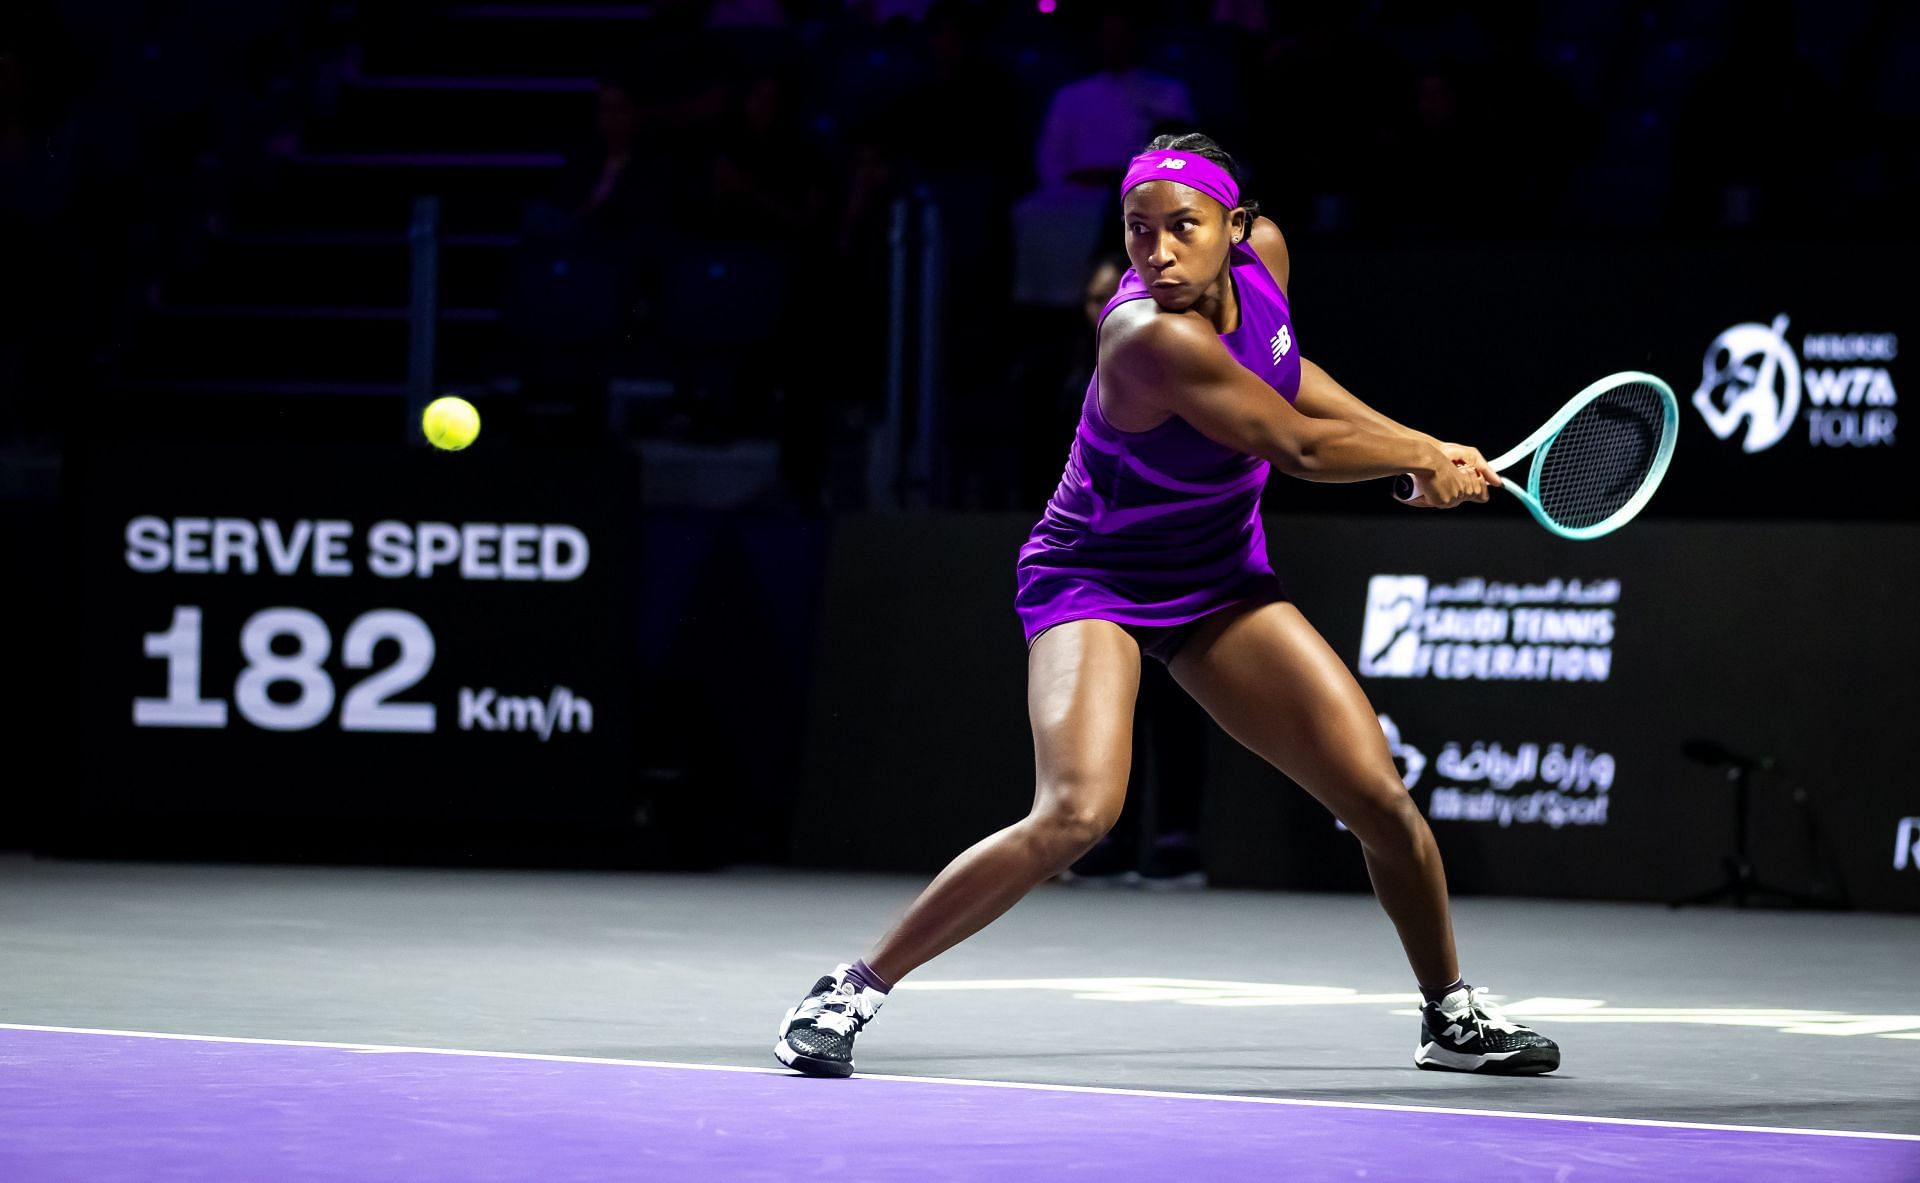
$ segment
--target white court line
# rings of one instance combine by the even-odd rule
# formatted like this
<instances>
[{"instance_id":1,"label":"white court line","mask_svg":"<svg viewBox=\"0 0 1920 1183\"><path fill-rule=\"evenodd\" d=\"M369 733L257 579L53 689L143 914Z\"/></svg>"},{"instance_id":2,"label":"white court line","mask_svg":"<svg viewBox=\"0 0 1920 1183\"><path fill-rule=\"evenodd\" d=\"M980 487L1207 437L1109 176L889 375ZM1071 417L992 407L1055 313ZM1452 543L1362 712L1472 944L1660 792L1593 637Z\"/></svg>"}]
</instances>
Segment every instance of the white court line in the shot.
<instances>
[{"instance_id":1,"label":"white court line","mask_svg":"<svg viewBox=\"0 0 1920 1183\"><path fill-rule=\"evenodd\" d=\"M1240 1096L1227 1094L863 1073L852 1081L898 1082L1183 1100L1202 1100L1264 1105L1503 1118L1722 1132L1783 1134L1920 1143L1920 1134L1909 1134L1740 1125L1362 1102ZM215 1043L316 1048L378 1053L407 1053L546 1062L592 1064L783 1076L799 1075L783 1068L706 1064L549 1054L223 1036L5 1023L0 1023L0 1030L8 1030Z\"/></svg>"}]
</instances>

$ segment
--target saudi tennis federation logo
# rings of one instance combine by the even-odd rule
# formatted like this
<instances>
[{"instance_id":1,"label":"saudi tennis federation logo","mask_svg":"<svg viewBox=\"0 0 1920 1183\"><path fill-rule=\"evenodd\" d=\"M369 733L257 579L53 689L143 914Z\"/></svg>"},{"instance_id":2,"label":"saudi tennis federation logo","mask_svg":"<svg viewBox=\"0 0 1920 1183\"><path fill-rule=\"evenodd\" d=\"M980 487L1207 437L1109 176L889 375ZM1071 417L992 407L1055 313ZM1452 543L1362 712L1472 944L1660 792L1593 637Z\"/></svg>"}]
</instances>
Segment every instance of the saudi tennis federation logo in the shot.
<instances>
[{"instance_id":1,"label":"saudi tennis federation logo","mask_svg":"<svg viewBox=\"0 0 1920 1183\"><path fill-rule=\"evenodd\" d=\"M1360 673L1370 677L1415 677L1422 639L1420 627L1426 604L1428 581L1425 576L1375 575L1369 582L1367 607L1360 652Z\"/></svg>"},{"instance_id":2,"label":"saudi tennis federation logo","mask_svg":"<svg viewBox=\"0 0 1920 1183\"><path fill-rule=\"evenodd\" d=\"M1727 441L1745 424L1743 451L1751 454L1771 448L1786 436L1798 414L1802 377L1799 361L1785 339L1788 317L1781 313L1769 326L1756 323L1736 324L1715 338L1703 360L1701 382L1691 400L1715 436Z\"/></svg>"},{"instance_id":3,"label":"saudi tennis federation logo","mask_svg":"<svg viewBox=\"0 0 1920 1183\"><path fill-rule=\"evenodd\" d=\"M1619 579L1551 579L1537 584L1470 577L1443 584L1420 575L1381 574L1370 578L1357 666L1362 677L1495 681L1605 682L1609 680L1620 588Z\"/></svg>"}]
</instances>

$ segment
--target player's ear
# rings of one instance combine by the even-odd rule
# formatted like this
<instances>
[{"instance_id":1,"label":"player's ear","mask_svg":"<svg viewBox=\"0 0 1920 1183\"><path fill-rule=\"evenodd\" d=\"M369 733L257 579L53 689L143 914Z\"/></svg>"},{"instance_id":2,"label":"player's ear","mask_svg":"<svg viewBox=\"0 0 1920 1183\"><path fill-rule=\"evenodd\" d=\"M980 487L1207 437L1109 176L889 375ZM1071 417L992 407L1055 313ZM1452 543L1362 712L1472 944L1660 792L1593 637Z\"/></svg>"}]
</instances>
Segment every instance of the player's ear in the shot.
<instances>
[{"instance_id":1,"label":"player's ear","mask_svg":"<svg viewBox=\"0 0 1920 1183\"><path fill-rule=\"evenodd\" d=\"M1250 228L1250 221L1245 207L1237 207L1229 213L1229 222L1232 241L1236 243L1242 242L1247 238Z\"/></svg>"}]
</instances>

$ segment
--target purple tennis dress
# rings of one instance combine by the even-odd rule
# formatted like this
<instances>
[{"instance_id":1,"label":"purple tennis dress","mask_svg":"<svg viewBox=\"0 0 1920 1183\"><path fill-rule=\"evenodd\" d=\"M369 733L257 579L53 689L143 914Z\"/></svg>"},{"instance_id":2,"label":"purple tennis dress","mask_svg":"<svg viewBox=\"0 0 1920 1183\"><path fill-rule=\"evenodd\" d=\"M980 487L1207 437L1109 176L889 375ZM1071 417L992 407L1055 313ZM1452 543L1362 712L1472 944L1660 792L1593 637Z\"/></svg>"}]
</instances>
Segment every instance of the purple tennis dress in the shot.
<instances>
[{"instance_id":1,"label":"purple tennis dress","mask_svg":"<svg viewBox=\"0 0 1920 1183\"><path fill-rule=\"evenodd\" d=\"M1284 594L1269 562L1259 505L1270 467L1266 461L1210 440L1176 415L1148 432L1123 432L1106 422L1100 408L1096 367L1061 482L1018 556L1016 606L1029 646L1042 631L1067 621L1091 618L1156 629L1189 624L1233 603L1275 600ZM1238 295L1240 326L1219 338L1235 359L1291 403L1297 397L1302 369L1285 296L1250 245L1232 246L1230 275ZM1152 297L1140 276L1130 269L1101 314L1101 323L1121 303Z\"/></svg>"}]
</instances>

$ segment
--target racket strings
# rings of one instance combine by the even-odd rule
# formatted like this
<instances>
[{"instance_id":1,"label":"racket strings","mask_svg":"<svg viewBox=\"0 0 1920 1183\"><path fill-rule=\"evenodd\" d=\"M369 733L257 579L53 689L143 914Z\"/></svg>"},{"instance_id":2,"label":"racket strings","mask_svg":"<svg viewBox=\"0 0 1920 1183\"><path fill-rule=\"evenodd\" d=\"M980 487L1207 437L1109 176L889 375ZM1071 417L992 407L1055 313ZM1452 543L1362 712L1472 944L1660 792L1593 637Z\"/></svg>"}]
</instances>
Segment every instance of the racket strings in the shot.
<instances>
[{"instance_id":1,"label":"racket strings","mask_svg":"<svg viewBox=\"0 0 1920 1183\"><path fill-rule=\"evenodd\" d=\"M1546 445L1535 472L1535 491L1544 513L1556 523L1575 529L1599 524L1626 507L1652 473L1660 447L1665 418L1663 391L1648 382L1632 382L1612 389L1582 408Z\"/></svg>"}]
</instances>

